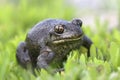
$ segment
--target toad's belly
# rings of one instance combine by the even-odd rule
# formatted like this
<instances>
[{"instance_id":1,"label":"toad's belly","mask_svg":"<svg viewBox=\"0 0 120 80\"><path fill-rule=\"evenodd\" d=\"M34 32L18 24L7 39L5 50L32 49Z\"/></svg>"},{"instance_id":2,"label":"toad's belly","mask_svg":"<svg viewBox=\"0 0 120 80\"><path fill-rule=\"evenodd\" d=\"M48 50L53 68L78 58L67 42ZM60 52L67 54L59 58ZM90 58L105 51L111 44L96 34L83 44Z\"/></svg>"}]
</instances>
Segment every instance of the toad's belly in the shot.
<instances>
[{"instance_id":1,"label":"toad's belly","mask_svg":"<svg viewBox=\"0 0 120 80\"><path fill-rule=\"evenodd\" d=\"M67 59L67 55L69 55L70 51L75 50L73 49L78 49L81 45L81 43L72 43L66 44L68 43L64 44L66 43L58 45L50 46L53 51L55 54L55 55L51 63L49 64L53 64L51 65L57 67L55 66L60 67L64 66L63 65L63 61L64 63Z\"/></svg>"}]
</instances>

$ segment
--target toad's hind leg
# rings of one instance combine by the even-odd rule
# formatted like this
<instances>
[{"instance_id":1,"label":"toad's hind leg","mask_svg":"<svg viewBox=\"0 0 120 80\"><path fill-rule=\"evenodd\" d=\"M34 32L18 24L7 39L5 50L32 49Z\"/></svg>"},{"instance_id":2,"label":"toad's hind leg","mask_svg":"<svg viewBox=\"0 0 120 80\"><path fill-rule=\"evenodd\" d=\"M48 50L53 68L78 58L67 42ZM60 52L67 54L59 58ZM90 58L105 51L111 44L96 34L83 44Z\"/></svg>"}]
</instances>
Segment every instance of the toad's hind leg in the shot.
<instances>
[{"instance_id":1,"label":"toad's hind leg","mask_svg":"<svg viewBox=\"0 0 120 80\"><path fill-rule=\"evenodd\" d=\"M18 45L16 53L16 58L18 62L22 67L27 68L31 66L31 60L29 55L28 50L26 47L26 43L24 42L22 42Z\"/></svg>"}]
</instances>

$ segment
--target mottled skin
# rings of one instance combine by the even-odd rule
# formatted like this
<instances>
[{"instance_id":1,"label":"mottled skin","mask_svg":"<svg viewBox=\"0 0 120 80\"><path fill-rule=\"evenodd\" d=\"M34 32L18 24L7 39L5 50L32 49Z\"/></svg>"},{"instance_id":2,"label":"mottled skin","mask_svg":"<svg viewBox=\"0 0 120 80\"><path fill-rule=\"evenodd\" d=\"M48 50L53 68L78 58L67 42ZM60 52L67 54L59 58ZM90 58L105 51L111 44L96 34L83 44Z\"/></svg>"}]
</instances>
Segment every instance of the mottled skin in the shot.
<instances>
[{"instance_id":1,"label":"mottled skin","mask_svg":"<svg viewBox=\"0 0 120 80\"><path fill-rule=\"evenodd\" d=\"M88 56L90 56L90 52L89 52L92 41L84 35L84 34L81 28L82 24L82 21L79 19L73 19L73 20L69 22L65 20L57 19L48 19L43 21L42 21L33 27L28 33L26 37L26 38L25 42L21 42L18 46L17 51L17 55L16 53L18 63L25 68L27 68L28 65L30 65L34 68L32 69L36 68L40 69L43 68L48 70L49 67L54 67L56 69L61 69L63 66L63 62L66 61L67 57L67 56L71 50L76 49L77 49L81 46L83 46L87 48L88 50Z\"/></svg>"}]
</instances>

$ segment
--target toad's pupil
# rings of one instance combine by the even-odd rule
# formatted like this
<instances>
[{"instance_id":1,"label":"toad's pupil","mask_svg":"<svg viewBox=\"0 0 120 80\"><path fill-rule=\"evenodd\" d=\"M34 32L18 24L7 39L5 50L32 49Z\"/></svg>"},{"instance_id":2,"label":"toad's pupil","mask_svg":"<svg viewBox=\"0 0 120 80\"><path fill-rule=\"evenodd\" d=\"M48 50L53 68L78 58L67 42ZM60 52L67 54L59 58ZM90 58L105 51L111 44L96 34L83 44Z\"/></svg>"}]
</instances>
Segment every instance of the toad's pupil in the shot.
<instances>
[{"instance_id":1,"label":"toad's pupil","mask_svg":"<svg viewBox=\"0 0 120 80\"><path fill-rule=\"evenodd\" d=\"M64 30L62 26L60 26L59 29L60 32L64 32L62 31Z\"/></svg>"}]
</instances>

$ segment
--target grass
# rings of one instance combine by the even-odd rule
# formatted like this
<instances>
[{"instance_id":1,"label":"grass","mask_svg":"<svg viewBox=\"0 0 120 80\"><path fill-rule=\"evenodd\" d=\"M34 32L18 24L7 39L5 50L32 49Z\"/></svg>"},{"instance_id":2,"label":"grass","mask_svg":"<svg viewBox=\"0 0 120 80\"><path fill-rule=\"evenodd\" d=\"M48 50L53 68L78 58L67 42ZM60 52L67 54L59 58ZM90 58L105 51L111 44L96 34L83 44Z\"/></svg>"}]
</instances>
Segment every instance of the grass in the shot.
<instances>
[{"instance_id":1,"label":"grass","mask_svg":"<svg viewBox=\"0 0 120 80\"><path fill-rule=\"evenodd\" d=\"M37 5L30 6L27 2L23 2L26 0L21 0L19 4L18 5L14 5L9 3L5 4L4 9L2 7L4 6L0 6L0 80L119 80L120 78L120 51L120 35L119 37L120 32L118 29L114 29L111 31L107 31L107 28L109 23L106 22L102 23L97 18L95 21L96 27L96 31L91 30L89 25L88 27L83 26L83 29L85 33L94 43L91 48L90 53L91 51L91 57L87 58L86 55L86 49L82 47L80 49L72 51L68 57L68 58L65 64L64 62L65 72L60 73L62 74L57 73L53 75L48 74L45 70L43 70L39 73L38 71L37 74L39 76L35 77L30 71L27 71L22 68L17 64L15 55L16 53L16 48L18 44L20 41L24 41L26 34L32 26L36 24L39 21L45 18L53 17L54 18L62 18L68 20L72 19L74 17L73 10L73 9L65 7L64 4L61 8L61 5L63 1L62 0L58 0L59 2L58 4L55 0L53 4L50 0L50 5L46 4L45 4L47 0L43 1L43 5L40 5L40 7ZM98 48L98 52L96 54L96 47ZM49 7L51 6L52 8L52 13ZM46 14L50 12L50 15ZM33 2L31 3L35 3L37 2Z\"/></svg>"}]
</instances>

